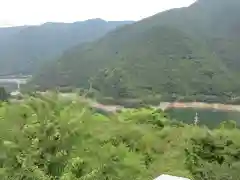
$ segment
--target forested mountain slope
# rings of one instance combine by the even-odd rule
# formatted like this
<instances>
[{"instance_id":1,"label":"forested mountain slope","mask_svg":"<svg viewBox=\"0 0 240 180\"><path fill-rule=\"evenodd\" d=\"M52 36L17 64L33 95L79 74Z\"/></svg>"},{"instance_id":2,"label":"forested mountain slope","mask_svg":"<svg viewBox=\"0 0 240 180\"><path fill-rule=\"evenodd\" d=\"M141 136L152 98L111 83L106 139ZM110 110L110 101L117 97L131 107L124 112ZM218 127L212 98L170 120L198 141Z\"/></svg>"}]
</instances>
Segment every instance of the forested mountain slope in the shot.
<instances>
[{"instance_id":1,"label":"forested mountain slope","mask_svg":"<svg viewBox=\"0 0 240 180\"><path fill-rule=\"evenodd\" d=\"M115 98L143 96L147 94L159 94L169 96L190 96L201 95L223 97L223 96L232 97L239 95L239 83L237 78L240 54L237 49L239 42L240 35L237 29L239 27L238 15L240 11L240 5L238 1L234 0L225 1L221 0L200 0L187 8L175 9L161 13L130 25L114 30L99 40L71 50L65 53L56 64L52 64L33 79L33 84L36 84L43 88L50 88L58 86L64 86L87 87L90 81L93 85L93 87L106 96L110 96Z\"/></svg>"},{"instance_id":2,"label":"forested mountain slope","mask_svg":"<svg viewBox=\"0 0 240 180\"><path fill-rule=\"evenodd\" d=\"M82 43L92 41L97 39L119 26L131 23L130 21L112 21L108 22L100 19L93 19L81 22L69 23L46 23L42 25L38 26L24 26L20 27L0 28L0 74L16 74L20 73L27 74L32 74L43 62L47 62L56 58L60 56L63 51Z\"/></svg>"}]
</instances>

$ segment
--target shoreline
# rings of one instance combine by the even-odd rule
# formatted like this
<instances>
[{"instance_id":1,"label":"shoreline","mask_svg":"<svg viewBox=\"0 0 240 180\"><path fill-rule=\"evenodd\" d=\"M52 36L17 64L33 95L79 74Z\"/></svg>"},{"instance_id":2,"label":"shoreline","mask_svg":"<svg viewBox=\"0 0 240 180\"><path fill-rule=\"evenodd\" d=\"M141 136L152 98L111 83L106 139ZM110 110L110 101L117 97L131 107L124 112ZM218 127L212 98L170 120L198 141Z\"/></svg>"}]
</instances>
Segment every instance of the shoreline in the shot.
<instances>
[{"instance_id":1,"label":"shoreline","mask_svg":"<svg viewBox=\"0 0 240 180\"><path fill-rule=\"evenodd\" d=\"M160 108L165 111L165 110L173 108L180 109L188 108L203 109L210 109L224 111L236 111L240 112L240 105L220 104L222 103L213 103L195 102L172 102L174 103L166 102L162 102L164 103L160 103L159 108Z\"/></svg>"},{"instance_id":2,"label":"shoreline","mask_svg":"<svg viewBox=\"0 0 240 180\"><path fill-rule=\"evenodd\" d=\"M231 111L240 112L240 105L233 105L227 104L213 103L195 102L185 102L187 103L181 102L172 102L174 103L168 102L161 102L159 106L151 106L151 107L165 111L171 109L187 109L191 108L196 109L200 109L224 111ZM91 107L100 109L105 110L111 112L115 112L117 111L125 108L124 106L116 105L107 105L96 102L91 101L91 103L89 103Z\"/></svg>"},{"instance_id":3,"label":"shoreline","mask_svg":"<svg viewBox=\"0 0 240 180\"><path fill-rule=\"evenodd\" d=\"M200 109L209 109L223 111L231 111L240 112L240 105L226 104L218 103L214 103L196 102L159 102L159 105L155 106L151 106L151 107L165 111L172 108L179 109L191 108ZM86 102L93 108L101 109L105 111L112 112L117 112L117 111L125 108L124 106L115 104L109 105L105 105L107 104L100 103L91 99L76 96L76 93L73 97L71 92L70 94L66 93L61 93L60 97L61 96L67 98L78 98Z\"/></svg>"}]
</instances>

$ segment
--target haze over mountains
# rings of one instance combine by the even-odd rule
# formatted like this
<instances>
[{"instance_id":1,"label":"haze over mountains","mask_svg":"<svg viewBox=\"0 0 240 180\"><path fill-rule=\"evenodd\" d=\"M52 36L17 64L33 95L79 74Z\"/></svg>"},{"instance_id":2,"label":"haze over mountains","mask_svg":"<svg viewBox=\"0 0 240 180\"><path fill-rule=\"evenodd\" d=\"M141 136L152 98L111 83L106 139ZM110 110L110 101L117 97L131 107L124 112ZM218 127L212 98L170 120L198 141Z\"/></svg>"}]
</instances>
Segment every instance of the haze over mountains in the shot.
<instances>
[{"instance_id":1,"label":"haze over mountains","mask_svg":"<svg viewBox=\"0 0 240 180\"><path fill-rule=\"evenodd\" d=\"M33 83L38 85L43 88L51 88L59 86L84 87L88 87L91 80L93 87L104 95L116 98L140 97L148 95L163 95L169 98L176 97L187 97L195 99L198 97L234 98L240 94L240 84L238 80L239 75L240 59L239 44L240 46L240 24L239 20L240 14L240 1L236 0L198 0L197 2L186 8L175 9L160 13L127 26L118 28L97 41L74 48L66 52L62 56L55 64L51 64L37 75L33 78Z\"/></svg>"},{"instance_id":2,"label":"haze over mountains","mask_svg":"<svg viewBox=\"0 0 240 180\"><path fill-rule=\"evenodd\" d=\"M47 62L53 60L61 55L63 51L76 45L86 42L92 41L97 39L119 26L131 23L131 21L110 21L108 22L101 19L92 19L85 21L81 22L69 23L46 23L42 25L38 26L24 26L20 27L0 28L0 74L31 74L36 71L43 62Z\"/></svg>"}]
</instances>

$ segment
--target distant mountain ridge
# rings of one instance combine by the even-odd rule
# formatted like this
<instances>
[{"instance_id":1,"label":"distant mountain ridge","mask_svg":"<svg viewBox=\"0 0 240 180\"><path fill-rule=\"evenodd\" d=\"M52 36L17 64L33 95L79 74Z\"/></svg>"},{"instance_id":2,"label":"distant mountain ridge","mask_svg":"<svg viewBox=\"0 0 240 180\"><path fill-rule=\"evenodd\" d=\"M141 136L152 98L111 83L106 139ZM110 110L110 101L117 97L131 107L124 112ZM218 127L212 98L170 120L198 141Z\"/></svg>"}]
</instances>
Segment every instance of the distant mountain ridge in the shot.
<instances>
[{"instance_id":1,"label":"distant mountain ridge","mask_svg":"<svg viewBox=\"0 0 240 180\"><path fill-rule=\"evenodd\" d=\"M107 21L100 19L92 19L73 23L55 23L49 22L42 25L34 26L22 26L16 27L0 28L0 74L16 74L20 73L27 74L31 74L45 61L52 60L60 56L63 51L80 44L85 42L89 42L97 39L101 37L110 31L117 27L132 23L132 21Z\"/></svg>"},{"instance_id":2,"label":"distant mountain ridge","mask_svg":"<svg viewBox=\"0 0 240 180\"><path fill-rule=\"evenodd\" d=\"M63 54L57 63L49 65L49 67L34 77L32 83L37 85L42 88L52 88L60 86L88 87L90 82L96 90L105 96L117 98L122 98L145 97L149 95L165 96L169 99L177 99L183 97L189 97L193 100L197 100L200 96L202 101L206 97L228 98L233 99L240 94L240 84L238 80L240 64L240 31L238 31L240 23L238 19L240 16L240 1L236 0L199 0L190 6L185 8L174 9L160 13L127 26L118 28L98 40L73 49Z\"/></svg>"}]
</instances>

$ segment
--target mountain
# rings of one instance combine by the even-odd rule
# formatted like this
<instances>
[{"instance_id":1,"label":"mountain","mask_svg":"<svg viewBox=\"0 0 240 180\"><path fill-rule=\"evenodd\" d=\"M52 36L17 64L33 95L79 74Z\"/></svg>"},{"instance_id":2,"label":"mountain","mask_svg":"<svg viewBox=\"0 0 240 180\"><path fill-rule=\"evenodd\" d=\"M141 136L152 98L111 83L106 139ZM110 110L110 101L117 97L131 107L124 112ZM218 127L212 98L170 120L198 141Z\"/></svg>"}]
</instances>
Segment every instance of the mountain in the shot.
<instances>
[{"instance_id":1,"label":"mountain","mask_svg":"<svg viewBox=\"0 0 240 180\"><path fill-rule=\"evenodd\" d=\"M198 97L203 97L232 98L240 94L240 84L237 79L238 75L238 67L240 67L240 54L238 50L240 39L239 23L238 18L240 14L240 4L238 0L199 0L187 8L173 9L153 16L127 26L122 27L110 32L99 40L72 49L64 53L57 63L49 65L45 70L38 74L33 78L32 83L36 84L42 88L51 88L59 86L88 87L90 82L95 89L99 91L105 96L110 96L115 98L138 97L146 97L146 95L161 95L169 99L175 97L187 97L195 99Z\"/></svg>"},{"instance_id":2,"label":"mountain","mask_svg":"<svg viewBox=\"0 0 240 180\"><path fill-rule=\"evenodd\" d=\"M122 26L133 22L129 21L105 21L101 19L92 19L85 21L81 22L69 23L46 23L42 25L38 26L24 26L20 27L0 28L0 74L32 74L42 63L59 57L63 51L82 43L92 41L97 39L104 35L108 32L115 29L117 27Z\"/></svg>"},{"instance_id":3,"label":"mountain","mask_svg":"<svg viewBox=\"0 0 240 180\"><path fill-rule=\"evenodd\" d=\"M160 25L167 25L173 27L175 27L193 35L203 37L231 37L235 38L236 34L238 37L239 33L240 23L238 19L240 13L239 11L240 1L236 0L198 0L193 4L189 7L185 8L174 9L167 11L163 13L160 13L152 17L148 18L144 21L145 25L151 25L149 26Z\"/></svg>"}]
</instances>

